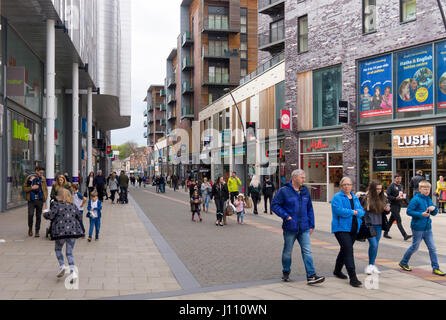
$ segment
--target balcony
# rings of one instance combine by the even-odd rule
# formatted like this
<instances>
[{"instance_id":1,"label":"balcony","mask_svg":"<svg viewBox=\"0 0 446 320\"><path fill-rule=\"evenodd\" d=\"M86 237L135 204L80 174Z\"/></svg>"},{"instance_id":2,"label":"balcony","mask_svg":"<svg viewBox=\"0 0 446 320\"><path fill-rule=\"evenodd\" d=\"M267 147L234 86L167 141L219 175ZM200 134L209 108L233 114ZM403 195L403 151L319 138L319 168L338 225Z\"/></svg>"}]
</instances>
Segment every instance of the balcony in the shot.
<instances>
[{"instance_id":1,"label":"balcony","mask_svg":"<svg viewBox=\"0 0 446 320\"><path fill-rule=\"evenodd\" d=\"M154 110L153 109L153 105L152 104L148 104L147 110L150 111Z\"/></svg>"},{"instance_id":2,"label":"balcony","mask_svg":"<svg viewBox=\"0 0 446 320\"><path fill-rule=\"evenodd\" d=\"M148 133L146 132L144 132L144 138L148 138Z\"/></svg>"},{"instance_id":3,"label":"balcony","mask_svg":"<svg viewBox=\"0 0 446 320\"><path fill-rule=\"evenodd\" d=\"M166 91L167 90L163 89L161 90L160 91L160 95L161 97L166 96Z\"/></svg>"},{"instance_id":4,"label":"balcony","mask_svg":"<svg viewBox=\"0 0 446 320\"><path fill-rule=\"evenodd\" d=\"M186 81L184 83L183 81L182 88L182 94L184 94L193 93L194 91L193 86L190 82Z\"/></svg>"},{"instance_id":5,"label":"balcony","mask_svg":"<svg viewBox=\"0 0 446 320\"><path fill-rule=\"evenodd\" d=\"M171 110L173 111L169 111L167 117L168 121L175 120L176 118L176 109Z\"/></svg>"},{"instance_id":6,"label":"balcony","mask_svg":"<svg viewBox=\"0 0 446 320\"><path fill-rule=\"evenodd\" d=\"M239 53L239 49L236 48L232 49L225 48L212 46L211 47L207 46L203 46L202 49L202 58L209 59L224 59L237 58L240 56Z\"/></svg>"},{"instance_id":7,"label":"balcony","mask_svg":"<svg viewBox=\"0 0 446 320\"><path fill-rule=\"evenodd\" d=\"M262 14L265 14L273 16L284 12L285 6L285 0L259 0L258 5L259 9L258 12Z\"/></svg>"},{"instance_id":8,"label":"balcony","mask_svg":"<svg viewBox=\"0 0 446 320\"><path fill-rule=\"evenodd\" d=\"M160 124L161 126L165 126L166 124L166 120L167 119L164 118L160 119Z\"/></svg>"},{"instance_id":9,"label":"balcony","mask_svg":"<svg viewBox=\"0 0 446 320\"><path fill-rule=\"evenodd\" d=\"M148 127L148 122L146 121L148 120L144 121L144 127L148 128L146 127Z\"/></svg>"},{"instance_id":10,"label":"balcony","mask_svg":"<svg viewBox=\"0 0 446 320\"><path fill-rule=\"evenodd\" d=\"M221 19L214 20L214 19L208 17L204 17L203 20L203 25L202 32L205 33L239 33L240 31L240 27L237 31L237 29L231 29L228 16L221 16Z\"/></svg>"},{"instance_id":11,"label":"balcony","mask_svg":"<svg viewBox=\"0 0 446 320\"><path fill-rule=\"evenodd\" d=\"M242 78L240 81L240 85L242 85L259 75L263 73L281 62L284 61L284 52L281 52L281 53L273 57L258 67L256 70Z\"/></svg>"},{"instance_id":12,"label":"balcony","mask_svg":"<svg viewBox=\"0 0 446 320\"><path fill-rule=\"evenodd\" d=\"M182 63L182 70L184 71L193 69L194 65L193 66L193 61L192 57L188 56L187 56L183 58Z\"/></svg>"},{"instance_id":13,"label":"balcony","mask_svg":"<svg viewBox=\"0 0 446 320\"><path fill-rule=\"evenodd\" d=\"M258 39L259 50L266 51L273 53L278 53L284 51L285 45L285 37L284 26L279 28L274 28L269 31L259 34Z\"/></svg>"},{"instance_id":14,"label":"balcony","mask_svg":"<svg viewBox=\"0 0 446 320\"><path fill-rule=\"evenodd\" d=\"M147 117L148 113L147 109L144 109L143 115L145 116L143 117Z\"/></svg>"},{"instance_id":15,"label":"balcony","mask_svg":"<svg viewBox=\"0 0 446 320\"><path fill-rule=\"evenodd\" d=\"M229 74L224 74L214 75L208 74L203 76L203 79L202 86L237 86L239 85L238 81L237 83L231 83Z\"/></svg>"},{"instance_id":16,"label":"balcony","mask_svg":"<svg viewBox=\"0 0 446 320\"><path fill-rule=\"evenodd\" d=\"M187 118L194 119L194 111L193 107L187 106L181 108L181 120L184 120L182 119Z\"/></svg>"},{"instance_id":17,"label":"balcony","mask_svg":"<svg viewBox=\"0 0 446 320\"><path fill-rule=\"evenodd\" d=\"M181 39L182 47L189 46L187 45L192 45L194 42L193 38L193 34L191 32L187 31L183 33Z\"/></svg>"},{"instance_id":18,"label":"balcony","mask_svg":"<svg viewBox=\"0 0 446 320\"><path fill-rule=\"evenodd\" d=\"M166 111L166 104L159 104L158 107L160 111Z\"/></svg>"},{"instance_id":19,"label":"balcony","mask_svg":"<svg viewBox=\"0 0 446 320\"><path fill-rule=\"evenodd\" d=\"M169 94L167 97L167 104L170 104L176 102L176 95L174 94Z\"/></svg>"},{"instance_id":20,"label":"balcony","mask_svg":"<svg viewBox=\"0 0 446 320\"><path fill-rule=\"evenodd\" d=\"M176 85L175 74L172 78L168 78L167 82L167 86L168 88L172 87Z\"/></svg>"},{"instance_id":21,"label":"balcony","mask_svg":"<svg viewBox=\"0 0 446 320\"><path fill-rule=\"evenodd\" d=\"M153 122L153 116L152 115L148 115L148 116L147 120L149 124Z\"/></svg>"}]
</instances>

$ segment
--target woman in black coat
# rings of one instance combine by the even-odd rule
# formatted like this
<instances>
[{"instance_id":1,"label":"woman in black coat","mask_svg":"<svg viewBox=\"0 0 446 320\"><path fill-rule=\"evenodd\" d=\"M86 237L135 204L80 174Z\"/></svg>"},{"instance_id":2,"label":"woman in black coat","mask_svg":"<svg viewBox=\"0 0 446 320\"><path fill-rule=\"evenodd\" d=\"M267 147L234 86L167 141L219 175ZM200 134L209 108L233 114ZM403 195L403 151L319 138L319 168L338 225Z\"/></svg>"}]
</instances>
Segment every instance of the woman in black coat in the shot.
<instances>
[{"instance_id":1,"label":"woman in black coat","mask_svg":"<svg viewBox=\"0 0 446 320\"><path fill-rule=\"evenodd\" d=\"M219 226L217 225L223 226L223 217L225 209L226 202L229 198L229 192L226 184L223 177L219 176L216 183L214 185L212 189L212 194L211 199L214 199L217 211L216 217L217 215L216 225Z\"/></svg>"}]
</instances>

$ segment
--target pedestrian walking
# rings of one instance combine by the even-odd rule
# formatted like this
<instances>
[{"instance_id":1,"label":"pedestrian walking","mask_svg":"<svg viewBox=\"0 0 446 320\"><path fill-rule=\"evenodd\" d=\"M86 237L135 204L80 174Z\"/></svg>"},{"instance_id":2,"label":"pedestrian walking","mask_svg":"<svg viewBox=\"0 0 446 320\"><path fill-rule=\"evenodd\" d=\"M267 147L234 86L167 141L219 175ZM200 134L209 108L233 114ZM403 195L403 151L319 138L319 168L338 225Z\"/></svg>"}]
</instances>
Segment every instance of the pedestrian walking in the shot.
<instances>
[{"instance_id":1,"label":"pedestrian walking","mask_svg":"<svg viewBox=\"0 0 446 320\"><path fill-rule=\"evenodd\" d=\"M427 181L421 181L418 186L419 191L409 203L406 213L412 217L411 226L413 237L412 244L406 252L398 265L405 271L412 271L408 264L411 257L418 249L422 240L424 240L429 252L433 274L441 276L445 276L446 274L440 270L440 267L438 262L432 229L432 221L431 216L435 216L438 212L438 208L433 203L429 195L431 190L431 184Z\"/></svg>"},{"instance_id":2,"label":"pedestrian walking","mask_svg":"<svg viewBox=\"0 0 446 320\"><path fill-rule=\"evenodd\" d=\"M331 202L332 210L332 214L331 231L335 236L340 246L340 251L337 257L335 268L333 274L340 279L345 279L349 278L341 271L345 264L350 280L350 284L354 287L359 287L363 284L358 279L356 274L353 247L362 222L362 218L365 213L358 198L352 192L353 183L351 179L347 177L343 177L340 182L341 191L334 195Z\"/></svg>"},{"instance_id":3,"label":"pedestrian walking","mask_svg":"<svg viewBox=\"0 0 446 320\"><path fill-rule=\"evenodd\" d=\"M391 215L387 225L384 231L384 237L389 239L393 238L388 234L394 222L396 221L398 228L404 239L406 241L412 237L412 235L408 235L405 230L402 224L402 221L400 213L401 209L401 203L406 197L405 192L404 194L404 189L401 183L403 178L397 173L394 178L394 182L388 187L386 193L388 198L390 202L391 210Z\"/></svg>"},{"instance_id":4,"label":"pedestrian walking","mask_svg":"<svg viewBox=\"0 0 446 320\"><path fill-rule=\"evenodd\" d=\"M90 220L90 224L88 242L91 242L93 231L94 228L95 230L95 240L99 240L99 234L101 225L102 207L102 203L98 198L98 193L94 190L91 195L92 196L92 200L89 200L87 209L88 211L87 216Z\"/></svg>"},{"instance_id":5,"label":"pedestrian walking","mask_svg":"<svg viewBox=\"0 0 446 320\"><path fill-rule=\"evenodd\" d=\"M439 209L439 213L445 213L446 193L446 183L443 176L439 176L439 180L437 182L436 195L438 199Z\"/></svg>"},{"instance_id":6,"label":"pedestrian walking","mask_svg":"<svg viewBox=\"0 0 446 320\"><path fill-rule=\"evenodd\" d=\"M236 209L237 215L237 223L244 225L244 216L246 205L245 198L243 194L239 194L237 197L237 200L234 201L234 205Z\"/></svg>"},{"instance_id":7,"label":"pedestrian walking","mask_svg":"<svg viewBox=\"0 0 446 320\"><path fill-rule=\"evenodd\" d=\"M114 203L116 194L119 190L119 182L115 171L111 175L109 182L109 187L111 194L110 199L111 197L112 203L113 205Z\"/></svg>"},{"instance_id":8,"label":"pedestrian walking","mask_svg":"<svg viewBox=\"0 0 446 320\"><path fill-rule=\"evenodd\" d=\"M148 179L147 181L148 178L145 174L142 178L142 180L144 188L146 188L146 183L147 185Z\"/></svg>"},{"instance_id":9,"label":"pedestrian walking","mask_svg":"<svg viewBox=\"0 0 446 320\"><path fill-rule=\"evenodd\" d=\"M411 199L414 198L417 193L419 193L419 190L418 190L420 182L425 180L425 177L423 176L423 172L422 170L418 170L416 173L416 175L412 178L410 182L409 187L412 193L412 195Z\"/></svg>"},{"instance_id":10,"label":"pedestrian walking","mask_svg":"<svg viewBox=\"0 0 446 320\"><path fill-rule=\"evenodd\" d=\"M26 199L28 203L28 234L31 238L33 235L34 213L36 217L35 230L35 237L40 237L39 230L40 232L41 219L42 211L45 205L46 200L48 196L48 192L46 180L44 176L44 168L39 166L35 167L35 172L27 177L22 187L23 190L26 194Z\"/></svg>"},{"instance_id":11,"label":"pedestrian walking","mask_svg":"<svg viewBox=\"0 0 446 320\"><path fill-rule=\"evenodd\" d=\"M106 186L106 180L104 175L102 174L102 170L98 170L97 176L94 179L94 187L95 187L98 194L98 197L101 202L103 201L104 194L104 190Z\"/></svg>"},{"instance_id":12,"label":"pedestrian walking","mask_svg":"<svg viewBox=\"0 0 446 320\"><path fill-rule=\"evenodd\" d=\"M172 181L174 193L177 189L178 191L178 182L179 180L177 175L175 173L172 177Z\"/></svg>"},{"instance_id":13,"label":"pedestrian walking","mask_svg":"<svg viewBox=\"0 0 446 320\"><path fill-rule=\"evenodd\" d=\"M60 175L57 176L55 180L55 184L52 187L50 195L50 199L53 201L57 201L56 198L59 190L62 188L69 190L68 182L67 181L65 176L60 174Z\"/></svg>"},{"instance_id":14,"label":"pedestrian walking","mask_svg":"<svg viewBox=\"0 0 446 320\"><path fill-rule=\"evenodd\" d=\"M226 202L229 198L229 192L226 184L224 180L223 176L219 176L216 182L213 187L211 199L215 199L216 211L216 218L217 218L215 223L218 227L218 225L223 226L223 217L226 207Z\"/></svg>"},{"instance_id":15,"label":"pedestrian walking","mask_svg":"<svg viewBox=\"0 0 446 320\"><path fill-rule=\"evenodd\" d=\"M85 237L85 228L83 222L83 215L84 207L88 199L88 198L83 195L82 194L79 190L80 188L79 184L75 183L72 183L70 187L73 201L74 205L75 205L79 212L80 218L80 224L84 235Z\"/></svg>"},{"instance_id":16,"label":"pedestrian walking","mask_svg":"<svg viewBox=\"0 0 446 320\"><path fill-rule=\"evenodd\" d=\"M268 200L269 198L270 206L270 214L272 215L271 204L274 194L275 190L275 186L273 182L271 181L269 176L266 176L265 179L262 190L263 191L264 199L264 213L267 214L268 208Z\"/></svg>"},{"instance_id":17,"label":"pedestrian walking","mask_svg":"<svg viewBox=\"0 0 446 320\"><path fill-rule=\"evenodd\" d=\"M128 191L129 181L129 177L126 175L124 170L122 170L118 179L120 190L120 202L123 203L128 203Z\"/></svg>"},{"instance_id":18,"label":"pedestrian walking","mask_svg":"<svg viewBox=\"0 0 446 320\"><path fill-rule=\"evenodd\" d=\"M314 267L310 240L311 236L315 229L314 212L310 195L308 188L304 186L306 176L303 170L298 169L293 171L291 175L292 177L291 181L279 190L272 202L272 211L284 220L282 226L283 231L284 245L282 253L282 280L286 282L289 281L289 276L291 271L292 257L292 252L295 241L297 240L301 248L301 252L306 272L307 282L310 285L323 282L326 278L317 275Z\"/></svg>"},{"instance_id":19,"label":"pedestrian walking","mask_svg":"<svg viewBox=\"0 0 446 320\"><path fill-rule=\"evenodd\" d=\"M238 186L243 184L242 183L241 180L238 178L236 172L233 172L231 177L228 180L227 186L230 194L230 200L233 205L235 199L238 195L240 193L239 188Z\"/></svg>"},{"instance_id":20,"label":"pedestrian walking","mask_svg":"<svg viewBox=\"0 0 446 320\"><path fill-rule=\"evenodd\" d=\"M190 203L191 203L192 219L193 223L195 221L194 216L195 218L195 214L197 214L199 218L199 221L202 222L202 219L200 211L201 211L201 202L202 204L201 198L198 192L198 190L195 190L191 198Z\"/></svg>"},{"instance_id":21,"label":"pedestrian walking","mask_svg":"<svg viewBox=\"0 0 446 320\"><path fill-rule=\"evenodd\" d=\"M252 200L254 209L253 213L257 215L258 211L257 206L261 200L261 193L262 189L260 184L260 180L258 175L254 175L251 181L250 185L248 189L248 196L250 196Z\"/></svg>"},{"instance_id":22,"label":"pedestrian walking","mask_svg":"<svg viewBox=\"0 0 446 320\"><path fill-rule=\"evenodd\" d=\"M86 180L86 185L88 192L89 199L91 199L91 192L93 192L94 188L94 172L90 172L89 175Z\"/></svg>"},{"instance_id":23,"label":"pedestrian walking","mask_svg":"<svg viewBox=\"0 0 446 320\"><path fill-rule=\"evenodd\" d=\"M82 237L84 233L81 226L81 216L78 209L73 203L73 199L70 192L64 188L60 188L56 197L57 201L53 202L50 211L45 212L44 217L52 222L51 225L51 239L55 241L55 253L60 267L56 277L61 278L65 273L66 268L64 258L62 251L64 245L66 245L66 255L70 269L70 272L73 273L73 280L77 279L78 275L76 273L75 264L73 256L73 251L76 239Z\"/></svg>"},{"instance_id":24,"label":"pedestrian walking","mask_svg":"<svg viewBox=\"0 0 446 320\"><path fill-rule=\"evenodd\" d=\"M212 192L212 187L207 178L205 176L203 183L201 184L201 188L200 188L203 200L203 211L207 213L208 213L210 200Z\"/></svg>"},{"instance_id":25,"label":"pedestrian walking","mask_svg":"<svg viewBox=\"0 0 446 320\"><path fill-rule=\"evenodd\" d=\"M159 183L160 191L161 193L165 193L165 188L166 180L164 176L162 174L159 179Z\"/></svg>"},{"instance_id":26,"label":"pedestrian walking","mask_svg":"<svg viewBox=\"0 0 446 320\"><path fill-rule=\"evenodd\" d=\"M140 189L141 187L142 181L142 177L140 176L139 175L137 179L138 183Z\"/></svg>"},{"instance_id":27,"label":"pedestrian walking","mask_svg":"<svg viewBox=\"0 0 446 320\"><path fill-rule=\"evenodd\" d=\"M368 254L369 264L365 269L365 273L370 275L373 273L379 274L380 272L376 266L375 263L378 252L379 243L383 229L387 227L387 220L386 215L390 213L390 203L387 202L387 198L383 190L383 187L381 183L377 181L371 181L369 185L367 194L365 195L366 200L363 206L366 215L370 220L372 226L376 232L376 237L368 238L369 246Z\"/></svg>"}]
</instances>

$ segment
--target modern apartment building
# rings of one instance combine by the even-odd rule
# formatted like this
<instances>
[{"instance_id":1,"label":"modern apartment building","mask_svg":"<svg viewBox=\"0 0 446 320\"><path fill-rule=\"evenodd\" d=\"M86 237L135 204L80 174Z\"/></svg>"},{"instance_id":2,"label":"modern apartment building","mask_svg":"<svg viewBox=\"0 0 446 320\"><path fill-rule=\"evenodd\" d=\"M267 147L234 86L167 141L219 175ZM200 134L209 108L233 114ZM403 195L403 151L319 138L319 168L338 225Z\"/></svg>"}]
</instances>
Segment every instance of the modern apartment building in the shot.
<instances>
[{"instance_id":1,"label":"modern apartment building","mask_svg":"<svg viewBox=\"0 0 446 320\"><path fill-rule=\"evenodd\" d=\"M166 132L166 115L165 90L163 85L152 85L148 88L146 97L143 102L147 102L147 108L144 112L144 115L148 117L144 122L144 127L147 128L147 145L150 147L154 147L157 141L161 138L165 136Z\"/></svg>"}]
</instances>

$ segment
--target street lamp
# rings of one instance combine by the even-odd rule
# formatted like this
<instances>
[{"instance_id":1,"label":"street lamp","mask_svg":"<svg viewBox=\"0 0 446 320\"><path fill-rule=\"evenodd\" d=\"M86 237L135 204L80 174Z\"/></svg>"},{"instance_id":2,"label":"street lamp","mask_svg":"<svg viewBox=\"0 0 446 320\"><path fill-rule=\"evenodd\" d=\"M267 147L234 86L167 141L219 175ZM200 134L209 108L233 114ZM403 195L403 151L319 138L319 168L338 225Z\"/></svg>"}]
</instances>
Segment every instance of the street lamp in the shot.
<instances>
[{"instance_id":1,"label":"street lamp","mask_svg":"<svg viewBox=\"0 0 446 320\"><path fill-rule=\"evenodd\" d=\"M233 100L238 114L239 115L239 119L242 126L244 139L243 146L243 160L244 172L243 176L244 184L244 193L248 192L247 191L247 176L248 172L247 153L247 138L246 133L245 126L242 119L241 114L236 101L232 94L231 90L229 88L225 88L224 91L229 93Z\"/></svg>"}]
</instances>

